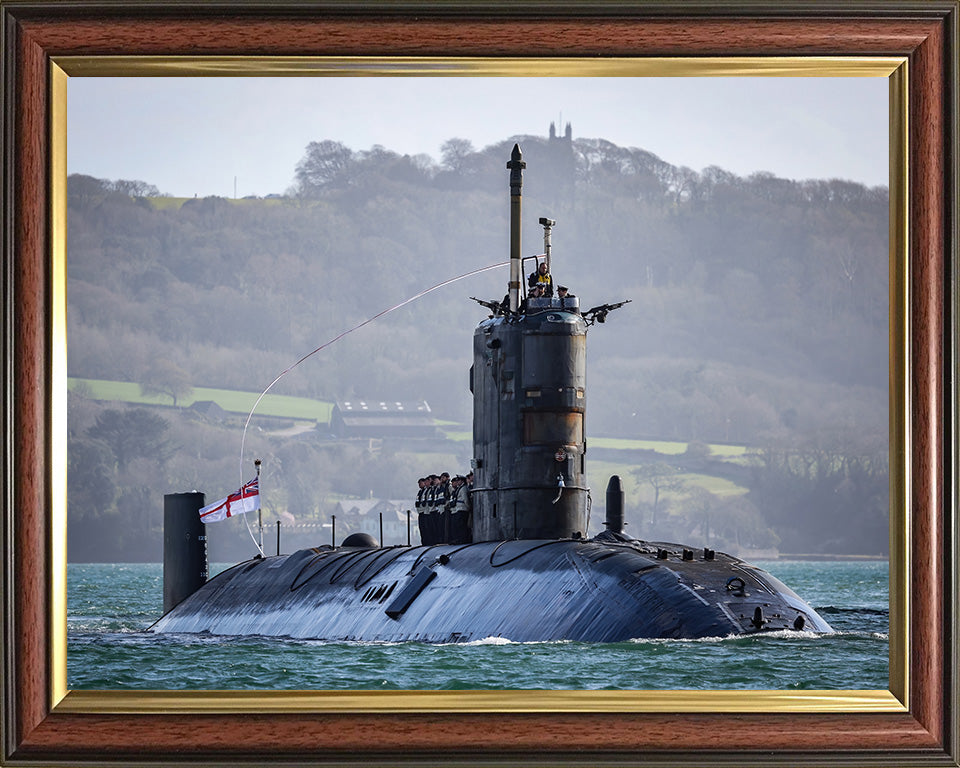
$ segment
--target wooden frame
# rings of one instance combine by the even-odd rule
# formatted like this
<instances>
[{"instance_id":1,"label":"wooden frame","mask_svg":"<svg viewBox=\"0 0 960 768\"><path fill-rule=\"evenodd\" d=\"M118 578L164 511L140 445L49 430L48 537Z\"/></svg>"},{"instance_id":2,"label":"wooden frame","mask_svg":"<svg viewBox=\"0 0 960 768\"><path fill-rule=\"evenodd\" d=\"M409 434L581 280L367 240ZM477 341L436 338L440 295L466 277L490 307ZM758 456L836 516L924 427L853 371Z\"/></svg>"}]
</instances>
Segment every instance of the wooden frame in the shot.
<instances>
[{"instance_id":1,"label":"wooden frame","mask_svg":"<svg viewBox=\"0 0 960 768\"><path fill-rule=\"evenodd\" d=\"M4 433L3 738L0 759L22 765L56 761L258 763L263 761L329 764L515 763L520 764L794 764L958 765L956 431L957 127L957 2L864 3L853 2L722 5L608 4L481 5L476 3L425 5L322 3L279 5L156 2L135 4L1 0L2 57ZM539 56L899 56L907 59L907 176L909 281L905 288L910 333L905 345L909 434L903 435L910 525L907 555L914 588L904 606L911 639L903 708L886 711L730 713L684 706L681 712L499 711L496 700L475 712L402 712L385 704L316 713L290 706L284 712L270 706L274 695L250 695L223 715L195 696L195 714L165 713L163 697L124 713L63 707L52 679L51 626L62 609L51 596L51 532L65 468L59 465L49 426L62 407L54 384L60 375L54 291L61 276L51 273L52 213L63 203L48 191L54 174L52 93L62 85L54 61L64 56L426 56L518 57Z\"/></svg>"}]
</instances>

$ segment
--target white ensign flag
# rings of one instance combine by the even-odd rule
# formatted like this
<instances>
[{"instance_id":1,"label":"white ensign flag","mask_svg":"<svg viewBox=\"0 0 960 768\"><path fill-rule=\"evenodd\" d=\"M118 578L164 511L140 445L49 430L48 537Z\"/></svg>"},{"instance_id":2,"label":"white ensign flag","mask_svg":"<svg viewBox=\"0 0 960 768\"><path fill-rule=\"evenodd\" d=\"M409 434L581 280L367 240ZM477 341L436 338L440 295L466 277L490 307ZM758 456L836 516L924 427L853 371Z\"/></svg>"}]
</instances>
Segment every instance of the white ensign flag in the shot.
<instances>
[{"instance_id":1,"label":"white ensign flag","mask_svg":"<svg viewBox=\"0 0 960 768\"><path fill-rule=\"evenodd\" d=\"M201 521L208 523L220 521L236 515L260 509L259 477L246 484L237 492L204 507L199 510Z\"/></svg>"}]
</instances>

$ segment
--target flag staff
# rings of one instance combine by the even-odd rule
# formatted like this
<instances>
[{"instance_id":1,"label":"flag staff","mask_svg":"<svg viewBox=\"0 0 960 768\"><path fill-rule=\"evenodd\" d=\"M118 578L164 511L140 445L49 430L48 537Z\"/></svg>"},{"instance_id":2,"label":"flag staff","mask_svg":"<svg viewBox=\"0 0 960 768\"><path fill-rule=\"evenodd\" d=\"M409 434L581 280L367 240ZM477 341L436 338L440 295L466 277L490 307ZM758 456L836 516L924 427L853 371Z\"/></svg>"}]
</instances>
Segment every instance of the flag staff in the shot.
<instances>
[{"instance_id":1,"label":"flag staff","mask_svg":"<svg viewBox=\"0 0 960 768\"><path fill-rule=\"evenodd\" d=\"M258 505L258 514L259 536L259 549L262 555L263 551L263 533L262 510L262 503ZM259 490L259 484L261 463L261 459L257 458L254 462L256 468L257 478L257 486ZM262 494L260 498L262 499Z\"/></svg>"}]
</instances>

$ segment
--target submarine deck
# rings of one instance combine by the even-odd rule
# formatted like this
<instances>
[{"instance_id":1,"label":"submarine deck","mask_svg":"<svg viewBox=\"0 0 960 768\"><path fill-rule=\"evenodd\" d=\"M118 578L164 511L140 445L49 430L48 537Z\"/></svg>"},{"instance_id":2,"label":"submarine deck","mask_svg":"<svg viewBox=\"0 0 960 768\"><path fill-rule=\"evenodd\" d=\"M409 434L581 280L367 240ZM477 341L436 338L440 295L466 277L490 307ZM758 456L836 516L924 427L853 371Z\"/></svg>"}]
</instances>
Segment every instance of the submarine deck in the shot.
<instances>
[{"instance_id":1,"label":"submarine deck","mask_svg":"<svg viewBox=\"0 0 960 768\"><path fill-rule=\"evenodd\" d=\"M496 637L518 642L559 640L613 642L644 638L694 638L736 635L780 629L802 629L830 633L830 627L792 591L769 574L731 556L706 550L696 553L676 545L601 537L589 540L514 540L454 545L376 548L317 548L243 562L216 576L154 624L150 632L277 636L334 641L462 643Z\"/></svg>"}]
</instances>

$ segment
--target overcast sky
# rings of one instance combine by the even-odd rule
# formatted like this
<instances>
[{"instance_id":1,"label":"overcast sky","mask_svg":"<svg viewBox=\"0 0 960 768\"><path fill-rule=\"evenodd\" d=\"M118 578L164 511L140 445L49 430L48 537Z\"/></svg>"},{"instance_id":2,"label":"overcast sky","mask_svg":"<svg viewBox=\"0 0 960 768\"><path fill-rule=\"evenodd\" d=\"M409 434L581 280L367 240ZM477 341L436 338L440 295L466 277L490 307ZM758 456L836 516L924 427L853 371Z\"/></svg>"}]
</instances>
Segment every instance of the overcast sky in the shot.
<instances>
[{"instance_id":1,"label":"overcast sky","mask_svg":"<svg viewBox=\"0 0 960 768\"><path fill-rule=\"evenodd\" d=\"M358 151L379 145L401 154L427 154L439 161L441 143L452 137L468 138L478 149L518 134L547 135L550 123L571 124L574 138L604 138L622 146L642 148L670 163L699 171L714 164L742 176L763 170L789 179L844 178L872 186L888 184L888 87L886 78L694 78L502 78L466 77L113 78L73 77L68 82L68 171L109 179L142 180L173 196L215 195L238 196L284 193L293 183L295 168L310 141L335 139Z\"/></svg>"}]
</instances>

